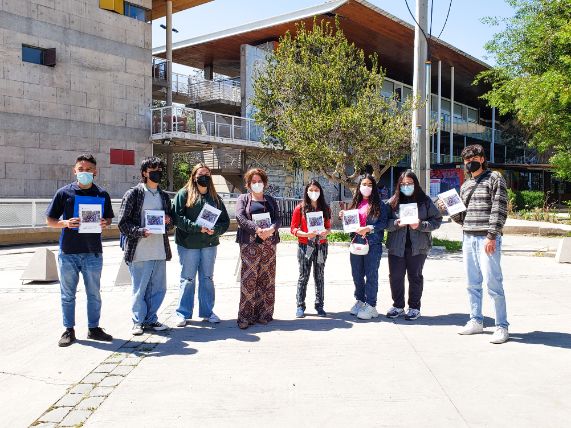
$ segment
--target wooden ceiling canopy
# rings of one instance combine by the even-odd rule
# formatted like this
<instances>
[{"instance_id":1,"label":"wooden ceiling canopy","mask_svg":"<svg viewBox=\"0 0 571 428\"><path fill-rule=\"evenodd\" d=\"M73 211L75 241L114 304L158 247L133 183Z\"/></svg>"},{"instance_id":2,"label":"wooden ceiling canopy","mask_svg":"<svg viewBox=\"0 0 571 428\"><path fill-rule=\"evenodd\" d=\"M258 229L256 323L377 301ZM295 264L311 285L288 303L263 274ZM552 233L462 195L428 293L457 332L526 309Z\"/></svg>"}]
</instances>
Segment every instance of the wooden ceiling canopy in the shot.
<instances>
[{"instance_id":1,"label":"wooden ceiling canopy","mask_svg":"<svg viewBox=\"0 0 571 428\"><path fill-rule=\"evenodd\" d=\"M202 4L207 3L214 0L172 0L173 8L173 13L179 12ZM154 20L166 16L166 0L152 0L152 20Z\"/></svg>"},{"instance_id":2,"label":"wooden ceiling canopy","mask_svg":"<svg viewBox=\"0 0 571 428\"><path fill-rule=\"evenodd\" d=\"M317 16L318 21L322 19L333 21L336 14L347 38L367 54L376 52L380 59L380 63L387 72L387 77L412 85L414 57L414 29L407 24L394 20L361 1L349 0L329 13ZM206 64L213 64L214 72L234 77L240 75L240 45L245 44L256 45L269 40L277 40L287 31L295 33L296 23L305 22L307 28L312 26L313 16L261 28L257 28L220 37L213 34L211 39L206 38L205 42L198 42L173 50L173 62L202 69ZM486 65L442 42L433 39L431 44L432 74L432 92L437 93L437 68L438 60L442 60L442 88L444 97L450 97L450 67L455 66L455 100L471 105L483 107L483 103L477 97L485 91L472 85L475 76L481 71L487 69Z\"/></svg>"}]
</instances>

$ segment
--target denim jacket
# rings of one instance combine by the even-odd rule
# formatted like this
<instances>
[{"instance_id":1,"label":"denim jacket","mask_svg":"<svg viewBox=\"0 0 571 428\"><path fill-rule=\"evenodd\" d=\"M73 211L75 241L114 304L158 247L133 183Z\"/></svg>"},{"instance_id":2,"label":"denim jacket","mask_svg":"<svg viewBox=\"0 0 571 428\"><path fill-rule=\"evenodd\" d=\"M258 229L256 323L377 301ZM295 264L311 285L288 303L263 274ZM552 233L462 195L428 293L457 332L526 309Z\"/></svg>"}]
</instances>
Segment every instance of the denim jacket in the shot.
<instances>
[{"instance_id":1,"label":"denim jacket","mask_svg":"<svg viewBox=\"0 0 571 428\"><path fill-rule=\"evenodd\" d=\"M376 217L369 214L367 217L366 226L373 226L373 231L367 234L366 237L369 245L382 244L384 237L384 231L387 226L388 212L387 208L384 203L380 202L380 215ZM355 242L360 243L364 243L366 240L356 233L351 233L351 239L355 239Z\"/></svg>"}]
</instances>

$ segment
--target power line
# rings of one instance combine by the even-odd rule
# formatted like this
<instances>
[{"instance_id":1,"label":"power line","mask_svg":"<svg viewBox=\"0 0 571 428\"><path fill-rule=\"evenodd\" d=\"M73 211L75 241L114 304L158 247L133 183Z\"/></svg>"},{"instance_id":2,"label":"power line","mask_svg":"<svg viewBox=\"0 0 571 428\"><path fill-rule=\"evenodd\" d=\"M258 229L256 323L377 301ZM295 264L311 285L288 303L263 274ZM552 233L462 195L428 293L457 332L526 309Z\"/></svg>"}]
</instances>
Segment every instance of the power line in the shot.
<instances>
[{"instance_id":1,"label":"power line","mask_svg":"<svg viewBox=\"0 0 571 428\"><path fill-rule=\"evenodd\" d=\"M449 5L449 6L445 21L443 25L442 29L439 34L437 38L441 38L440 37L446 27L450 12L453 0L450 0Z\"/></svg>"}]
</instances>

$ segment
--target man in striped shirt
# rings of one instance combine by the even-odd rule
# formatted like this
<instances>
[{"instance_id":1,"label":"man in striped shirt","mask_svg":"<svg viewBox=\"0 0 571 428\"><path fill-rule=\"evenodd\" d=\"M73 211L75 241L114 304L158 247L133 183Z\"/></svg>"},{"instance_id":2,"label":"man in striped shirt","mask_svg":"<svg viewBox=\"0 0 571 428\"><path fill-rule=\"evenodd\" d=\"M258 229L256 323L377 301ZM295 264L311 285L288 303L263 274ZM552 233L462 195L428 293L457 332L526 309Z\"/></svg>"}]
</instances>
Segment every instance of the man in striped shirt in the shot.
<instances>
[{"instance_id":1,"label":"man in striped shirt","mask_svg":"<svg viewBox=\"0 0 571 428\"><path fill-rule=\"evenodd\" d=\"M461 153L466 170L471 176L461 187L460 196L468 210L451 216L451 219L463 227L463 256L467 279L467 285L470 307L470 320L458 333L462 335L483 333L482 296L482 282L486 283L488 292L494 303L496 329L489 342L498 344L506 342L509 338L506 306L501 265L501 250L502 232L507 216L507 188L505 180L499 173L488 169L484 150L481 145L469 145ZM444 211L445 205L439 200L438 205Z\"/></svg>"}]
</instances>

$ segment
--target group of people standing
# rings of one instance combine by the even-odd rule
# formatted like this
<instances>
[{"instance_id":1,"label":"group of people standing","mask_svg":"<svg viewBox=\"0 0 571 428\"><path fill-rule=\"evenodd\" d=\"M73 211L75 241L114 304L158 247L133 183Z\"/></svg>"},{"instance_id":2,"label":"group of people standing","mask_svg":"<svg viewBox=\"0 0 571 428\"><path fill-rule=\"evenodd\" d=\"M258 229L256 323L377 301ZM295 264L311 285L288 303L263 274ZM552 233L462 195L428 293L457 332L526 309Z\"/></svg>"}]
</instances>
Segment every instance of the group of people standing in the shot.
<instances>
[{"instance_id":1,"label":"group of people standing","mask_svg":"<svg viewBox=\"0 0 571 428\"><path fill-rule=\"evenodd\" d=\"M209 167L199 163L193 168L187 183L172 200L159 186L165 166L158 157L145 158L141 165L141 182L126 192L122 202L118 221L125 261L131 274L133 334L140 335L147 329L158 331L169 328L158 320L157 314L166 294L166 263L172 256L167 232L176 226L175 239L181 267L176 327L184 327L193 315L196 285L198 281L198 315L204 321L217 324L221 320L214 312L215 299L214 270L219 239L229 228L230 220L224 203L216 191ZM399 176L395 192L386 202L382 201L375 178L368 174L361 176L348 209L358 210L359 224L351 235L352 242L368 250L352 251L349 257L356 301L349 312L361 320L369 320L378 317L377 302L382 245L386 229L390 288L393 302L386 315L389 319L404 316L406 320L416 320L420 315L423 286L423 267L432 244L431 232L441 227L443 206L437 207L422 189L414 172L408 169ZM468 146L462 154L467 171L473 176L462 185L460 196L468 207L467 211L450 217L464 227L464 263L466 267L471 312L470 320L459 334L473 334L483 332L483 319L481 311L482 281L486 281L496 309L496 331L492 337L492 343L503 343L509 338L500 264L501 231L507 214L507 190L502 176L487 169L482 146ZM114 215L108 193L92 181L97 173L95 159L90 155L78 156L74 169L77 181L58 190L47 212L48 226L62 228L58 261L61 286L63 319L65 330L59 341L59 346L67 346L75 341L75 296L80 272L83 276L87 295L89 339L109 341L113 338L99 326L101 306L100 279L102 264L101 233L79 233L80 219L77 214L77 197L91 197L101 201L101 228L108 227ZM236 203L235 215L238 226L236 237L240 250L240 297L237 324L241 330L255 324L265 325L273 320L275 297L276 247L280 240L281 217L277 201L267 193L268 177L263 169L253 168L243 176L248 193L240 195ZM305 185L303 198L293 211L290 230L298 240L297 254L299 273L296 297L296 318L305 317L307 287L312 270L316 289L315 309L318 316L325 317L325 268L328 252L328 236L331 231L332 211L325 199L323 190L318 180L311 180ZM147 211L163 212L165 230L161 233L152 232L145 221ZM400 204L417 204L418 222L401 225ZM220 212L212 229L201 224L198 219L206 204ZM324 221L322 229L309 231L307 214L321 212ZM409 283L408 308L405 312L405 274ZM338 217L343 218L346 211L341 210Z\"/></svg>"}]
</instances>

